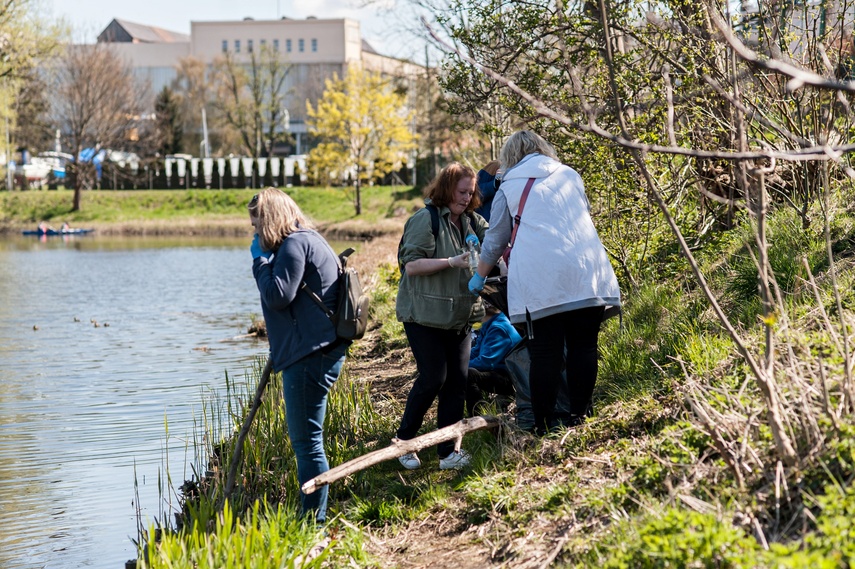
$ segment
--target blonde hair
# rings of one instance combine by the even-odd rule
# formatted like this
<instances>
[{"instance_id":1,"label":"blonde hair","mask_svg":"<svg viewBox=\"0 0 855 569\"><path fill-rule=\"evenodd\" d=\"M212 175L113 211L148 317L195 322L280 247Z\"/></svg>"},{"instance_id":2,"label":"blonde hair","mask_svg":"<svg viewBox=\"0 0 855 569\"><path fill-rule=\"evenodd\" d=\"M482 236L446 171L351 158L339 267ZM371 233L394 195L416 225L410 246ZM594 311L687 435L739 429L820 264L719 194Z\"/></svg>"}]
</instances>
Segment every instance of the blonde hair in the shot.
<instances>
[{"instance_id":1,"label":"blonde hair","mask_svg":"<svg viewBox=\"0 0 855 569\"><path fill-rule=\"evenodd\" d=\"M259 219L256 228L263 250L276 250L289 235L300 229L312 229L314 225L289 195L273 187L268 187L254 196L248 206L250 215Z\"/></svg>"},{"instance_id":2,"label":"blonde hair","mask_svg":"<svg viewBox=\"0 0 855 569\"><path fill-rule=\"evenodd\" d=\"M499 168L500 164L499 160L492 160L481 169L486 172L491 176L495 176Z\"/></svg>"},{"instance_id":3,"label":"blonde hair","mask_svg":"<svg viewBox=\"0 0 855 569\"><path fill-rule=\"evenodd\" d=\"M507 172L507 170L519 163L524 157L530 154L536 153L550 157L557 160L557 155L553 147L544 139L532 131L526 130L521 130L511 135L501 148L499 158L503 171Z\"/></svg>"}]
</instances>

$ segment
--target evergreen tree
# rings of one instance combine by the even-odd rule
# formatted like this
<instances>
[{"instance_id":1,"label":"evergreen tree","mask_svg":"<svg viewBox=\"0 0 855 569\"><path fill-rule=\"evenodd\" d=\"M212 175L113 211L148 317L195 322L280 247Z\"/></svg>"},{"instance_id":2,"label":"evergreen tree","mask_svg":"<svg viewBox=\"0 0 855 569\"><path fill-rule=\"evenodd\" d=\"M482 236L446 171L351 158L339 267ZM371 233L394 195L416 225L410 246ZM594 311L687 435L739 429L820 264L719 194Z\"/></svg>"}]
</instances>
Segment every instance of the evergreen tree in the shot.
<instances>
[{"instance_id":1,"label":"evergreen tree","mask_svg":"<svg viewBox=\"0 0 855 569\"><path fill-rule=\"evenodd\" d=\"M183 127L179 101L177 96L168 86L164 86L155 102L156 132L158 140L158 152L162 155L176 154L182 152Z\"/></svg>"}]
</instances>

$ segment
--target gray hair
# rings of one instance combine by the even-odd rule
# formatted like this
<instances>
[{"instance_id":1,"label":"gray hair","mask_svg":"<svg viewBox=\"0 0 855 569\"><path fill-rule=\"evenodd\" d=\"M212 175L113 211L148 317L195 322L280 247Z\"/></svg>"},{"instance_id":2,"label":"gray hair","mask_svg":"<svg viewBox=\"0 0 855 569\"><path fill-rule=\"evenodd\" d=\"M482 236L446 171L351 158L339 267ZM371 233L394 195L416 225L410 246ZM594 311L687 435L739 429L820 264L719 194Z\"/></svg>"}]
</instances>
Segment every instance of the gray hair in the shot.
<instances>
[{"instance_id":1,"label":"gray hair","mask_svg":"<svg viewBox=\"0 0 855 569\"><path fill-rule=\"evenodd\" d=\"M537 134L528 130L522 130L516 132L509 137L500 150L499 158L502 171L506 172L523 159L527 155L535 153L541 154L557 160L557 155L553 147L547 141Z\"/></svg>"}]
</instances>

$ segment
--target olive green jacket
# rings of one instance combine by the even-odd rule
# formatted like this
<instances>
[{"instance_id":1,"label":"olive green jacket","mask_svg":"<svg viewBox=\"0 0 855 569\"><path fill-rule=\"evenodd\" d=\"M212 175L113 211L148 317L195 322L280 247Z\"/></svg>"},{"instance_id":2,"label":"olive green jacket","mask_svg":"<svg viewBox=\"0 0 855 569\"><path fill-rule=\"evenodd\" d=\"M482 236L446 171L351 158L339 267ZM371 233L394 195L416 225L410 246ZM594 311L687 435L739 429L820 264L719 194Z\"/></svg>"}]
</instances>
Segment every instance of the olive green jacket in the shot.
<instances>
[{"instance_id":1,"label":"olive green jacket","mask_svg":"<svg viewBox=\"0 0 855 569\"><path fill-rule=\"evenodd\" d=\"M488 224L478 213L473 213L474 225L467 214L461 215L463 233L449 221L450 209L442 206L439 210L439 229L435 240L432 232L430 211L423 208L411 216L406 223L398 253L398 260L402 275L399 287L396 305L397 319L402 322L413 322L435 328L459 330L480 320L484 312L479 298L468 291L468 283L472 275L469 270L449 267L430 275L420 276L409 276L406 271L406 263L423 258L445 258L459 255L466 250L465 239L468 234L474 233L482 243Z\"/></svg>"}]
</instances>

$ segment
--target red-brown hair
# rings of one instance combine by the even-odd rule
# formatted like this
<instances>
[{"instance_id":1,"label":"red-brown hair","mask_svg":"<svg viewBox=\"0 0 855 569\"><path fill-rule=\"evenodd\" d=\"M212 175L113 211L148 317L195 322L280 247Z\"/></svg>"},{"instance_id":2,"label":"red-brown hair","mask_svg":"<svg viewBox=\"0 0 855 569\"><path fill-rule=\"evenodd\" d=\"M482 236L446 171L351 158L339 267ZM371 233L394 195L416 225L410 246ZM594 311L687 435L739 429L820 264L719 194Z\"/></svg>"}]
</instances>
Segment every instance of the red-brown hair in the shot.
<instances>
[{"instance_id":1,"label":"red-brown hair","mask_svg":"<svg viewBox=\"0 0 855 569\"><path fill-rule=\"evenodd\" d=\"M425 188L424 195L431 199L432 204L438 207L448 206L453 200L454 196L454 192L460 180L467 178L471 179L474 187L476 180L476 172L470 167L456 162L452 162L443 168L435 179ZM481 199L478 191L475 191L467 207L467 211L472 212L481 205Z\"/></svg>"}]
</instances>

